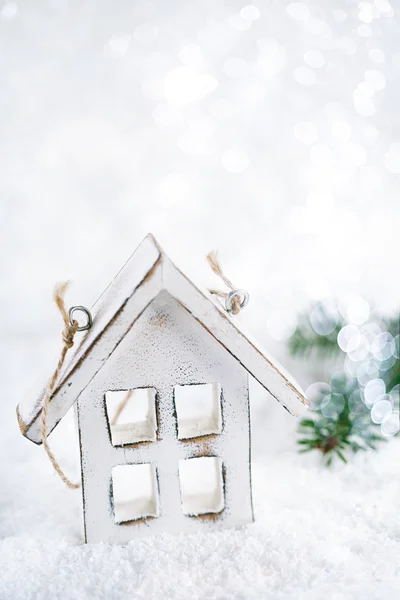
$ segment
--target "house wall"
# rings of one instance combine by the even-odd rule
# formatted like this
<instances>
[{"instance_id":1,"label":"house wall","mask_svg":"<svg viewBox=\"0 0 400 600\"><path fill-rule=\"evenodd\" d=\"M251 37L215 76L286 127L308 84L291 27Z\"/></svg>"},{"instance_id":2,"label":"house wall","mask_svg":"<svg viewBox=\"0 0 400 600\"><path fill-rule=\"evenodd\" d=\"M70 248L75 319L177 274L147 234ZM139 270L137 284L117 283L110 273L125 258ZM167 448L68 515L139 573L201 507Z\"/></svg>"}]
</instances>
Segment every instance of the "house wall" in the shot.
<instances>
[{"instance_id":1,"label":"house wall","mask_svg":"<svg viewBox=\"0 0 400 600\"><path fill-rule=\"evenodd\" d=\"M166 531L186 531L239 525L252 521L252 510L250 476L250 435L247 373L231 355L180 305L163 291L146 309L77 401L81 442L84 510L86 538L88 542L101 541L123 543L133 538ZM105 406L105 393L109 390L130 389L138 387L154 387L157 391L158 438L156 442L139 444L117 448L111 444ZM114 523L111 477L112 467L120 464L153 462L157 469L160 503L160 517L119 525ZM223 429L221 434L185 441L178 441L172 388L177 384L220 382L222 389L222 407ZM182 514L178 474L178 459L205 456L220 456L224 465L225 508L220 514L189 517Z\"/></svg>"}]
</instances>

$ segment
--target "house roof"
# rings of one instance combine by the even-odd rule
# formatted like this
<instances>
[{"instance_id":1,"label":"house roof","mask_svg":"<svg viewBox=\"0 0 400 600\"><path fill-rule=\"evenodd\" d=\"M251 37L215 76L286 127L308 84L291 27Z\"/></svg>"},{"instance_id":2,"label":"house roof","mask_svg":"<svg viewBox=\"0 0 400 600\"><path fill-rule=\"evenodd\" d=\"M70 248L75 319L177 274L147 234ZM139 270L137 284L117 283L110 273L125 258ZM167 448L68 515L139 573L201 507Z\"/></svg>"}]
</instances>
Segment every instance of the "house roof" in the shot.
<instances>
[{"instance_id":1,"label":"house roof","mask_svg":"<svg viewBox=\"0 0 400 600\"><path fill-rule=\"evenodd\" d=\"M90 382L146 308L162 291L166 291L180 303L255 379L293 415L301 415L308 405L301 389L266 352L248 338L238 326L237 320L229 315L219 301L207 291L199 289L170 261L153 236L149 233L92 308L93 325L82 340L61 373L49 405L47 424L49 433L53 430ZM41 443L40 424L41 407L44 389L43 385L23 400L16 409L22 434L35 443Z\"/></svg>"}]
</instances>

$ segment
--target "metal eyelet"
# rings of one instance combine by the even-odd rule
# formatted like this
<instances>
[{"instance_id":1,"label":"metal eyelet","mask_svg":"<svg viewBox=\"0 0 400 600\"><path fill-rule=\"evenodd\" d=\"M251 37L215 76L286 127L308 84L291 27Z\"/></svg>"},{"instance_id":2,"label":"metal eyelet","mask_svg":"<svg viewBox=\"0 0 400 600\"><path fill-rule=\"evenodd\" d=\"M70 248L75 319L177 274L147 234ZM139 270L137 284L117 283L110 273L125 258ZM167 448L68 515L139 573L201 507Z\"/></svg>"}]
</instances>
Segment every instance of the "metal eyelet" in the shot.
<instances>
[{"instance_id":1,"label":"metal eyelet","mask_svg":"<svg viewBox=\"0 0 400 600\"><path fill-rule=\"evenodd\" d=\"M249 294L246 290L242 289L238 289L232 291L227 294L225 301L225 307L228 313L232 312L232 301L233 297L238 296L241 298L240 303L240 308L242 309L247 306L247 305L249 301Z\"/></svg>"},{"instance_id":2,"label":"metal eyelet","mask_svg":"<svg viewBox=\"0 0 400 600\"><path fill-rule=\"evenodd\" d=\"M72 326L74 322L74 318L73 317L74 313L78 311L82 312L86 315L87 321L85 325L79 326L78 325L77 331L82 332L80 331L85 331L90 329L93 323L93 321L92 316L90 312L86 307L82 306L73 306L69 309L68 316L69 314L70 325Z\"/></svg>"}]
</instances>

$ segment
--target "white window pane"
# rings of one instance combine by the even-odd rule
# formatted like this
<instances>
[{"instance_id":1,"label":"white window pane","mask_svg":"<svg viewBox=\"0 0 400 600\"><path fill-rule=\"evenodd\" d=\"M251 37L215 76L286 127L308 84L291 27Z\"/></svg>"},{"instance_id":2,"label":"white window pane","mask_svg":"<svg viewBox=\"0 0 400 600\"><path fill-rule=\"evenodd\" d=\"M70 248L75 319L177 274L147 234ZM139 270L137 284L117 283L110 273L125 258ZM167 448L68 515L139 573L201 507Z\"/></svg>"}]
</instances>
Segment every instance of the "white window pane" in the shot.
<instances>
[{"instance_id":1,"label":"white window pane","mask_svg":"<svg viewBox=\"0 0 400 600\"><path fill-rule=\"evenodd\" d=\"M222 467L222 462L220 458L216 457L200 457L179 461L179 472L182 508L184 514L194 516L210 513L220 513L225 507L224 497Z\"/></svg>"},{"instance_id":2,"label":"white window pane","mask_svg":"<svg viewBox=\"0 0 400 600\"><path fill-rule=\"evenodd\" d=\"M175 386L174 391L174 395L178 426L178 439L187 439L210 434L217 434L221 433L222 426L221 405L221 387L219 383L212 383L208 384L184 385Z\"/></svg>"},{"instance_id":3,"label":"white window pane","mask_svg":"<svg viewBox=\"0 0 400 600\"><path fill-rule=\"evenodd\" d=\"M115 466L112 470L112 480L115 522L120 523L148 517L157 517L159 513L159 505L156 475L156 471L153 465L149 463L144 464L122 465Z\"/></svg>"},{"instance_id":4,"label":"white window pane","mask_svg":"<svg viewBox=\"0 0 400 600\"><path fill-rule=\"evenodd\" d=\"M108 391L106 394L106 409L110 428L112 445L118 446L156 440L157 424L155 404L156 392L154 388L143 388L141 389L118 391Z\"/></svg>"}]
</instances>

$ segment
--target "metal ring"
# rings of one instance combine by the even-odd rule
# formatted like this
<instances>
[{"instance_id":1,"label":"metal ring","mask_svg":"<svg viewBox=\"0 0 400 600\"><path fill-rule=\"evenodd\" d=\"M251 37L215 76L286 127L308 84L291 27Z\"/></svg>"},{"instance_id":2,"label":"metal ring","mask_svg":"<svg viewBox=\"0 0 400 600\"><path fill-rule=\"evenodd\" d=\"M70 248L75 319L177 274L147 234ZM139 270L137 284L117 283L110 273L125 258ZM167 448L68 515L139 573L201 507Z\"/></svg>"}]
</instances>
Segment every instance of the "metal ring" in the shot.
<instances>
[{"instance_id":1,"label":"metal ring","mask_svg":"<svg viewBox=\"0 0 400 600\"><path fill-rule=\"evenodd\" d=\"M82 306L72 306L69 310L68 316L69 314L70 325L72 326L74 322L73 316L76 311L80 311L86 314L87 320L86 324L81 326L78 326L77 331L85 331L90 329L93 323L92 316L90 312L86 307Z\"/></svg>"},{"instance_id":2,"label":"metal ring","mask_svg":"<svg viewBox=\"0 0 400 600\"><path fill-rule=\"evenodd\" d=\"M242 309L247 306L247 305L249 301L249 294L246 290L242 289L238 289L232 291L227 294L225 301L225 307L228 313L232 312L232 300L234 296L238 296L241 297L240 306L241 310Z\"/></svg>"}]
</instances>

